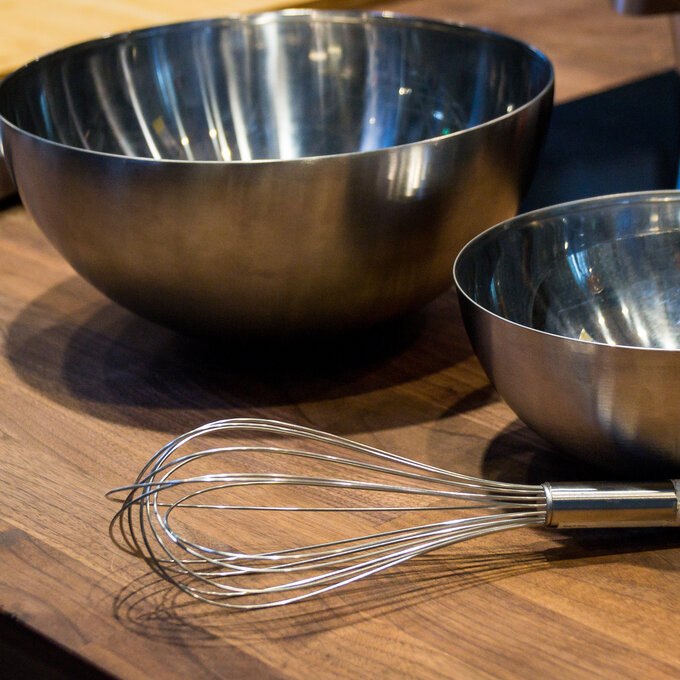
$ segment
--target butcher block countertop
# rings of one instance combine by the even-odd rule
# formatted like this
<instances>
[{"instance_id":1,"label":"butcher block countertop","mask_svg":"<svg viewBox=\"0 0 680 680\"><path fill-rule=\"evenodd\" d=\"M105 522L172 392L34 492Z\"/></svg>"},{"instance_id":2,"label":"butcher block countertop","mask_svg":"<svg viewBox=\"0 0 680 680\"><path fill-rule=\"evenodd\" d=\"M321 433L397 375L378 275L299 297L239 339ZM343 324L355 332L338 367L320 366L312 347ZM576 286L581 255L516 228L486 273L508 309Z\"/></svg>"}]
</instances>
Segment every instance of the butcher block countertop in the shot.
<instances>
[{"instance_id":1,"label":"butcher block countertop","mask_svg":"<svg viewBox=\"0 0 680 680\"><path fill-rule=\"evenodd\" d=\"M525 528L452 547L336 594L277 610L233 613L186 600L110 539L107 527L117 506L105 497L106 490L132 480L152 453L176 435L211 420L229 417L272 417L315 427L458 471L513 483L583 478L593 471L553 450L522 424L494 392L468 344L452 290L411 319L334 344L298 349L206 346L140 319L112 303L77 276L48 243L19 202L10 200L0 206L0 616L6 636L0 643L0 677L80 677L299 680L401 678L511 679L556 678L680 678L680 532L663 530L552 532ZM674 58L668 17L618 16L604 0L408 0L372 7L484 25L527 40L546 52L555 63L558 103L579 98L672 68ZM5 66L77 37L74 10L89 34L137 24L224 13L237 7L208 0L187 2L1 1L2 31L16 41L0 40ZM42 6L64 6L64 13L49 17ZM42 667L41 675L18 667L21 662ZM37 644L27 652L30 634Z\"/></svg>"}]
</instances>

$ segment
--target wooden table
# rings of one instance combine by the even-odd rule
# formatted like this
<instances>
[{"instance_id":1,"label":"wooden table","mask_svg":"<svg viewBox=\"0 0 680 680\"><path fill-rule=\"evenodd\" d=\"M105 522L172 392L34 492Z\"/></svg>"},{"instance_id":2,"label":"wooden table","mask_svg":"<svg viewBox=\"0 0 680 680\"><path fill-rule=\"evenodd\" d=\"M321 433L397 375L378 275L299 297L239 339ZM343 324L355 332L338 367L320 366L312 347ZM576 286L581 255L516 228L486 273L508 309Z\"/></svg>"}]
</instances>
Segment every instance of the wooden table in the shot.
<instances>
[{"instance_id":1,"label":"wooden table","mask_svg":"<svg viewBox=\"0 0 680 680\"><path fill-rule=\"evenodd\" d=\"M392 577L304 606L267 612L233 614L182 601L142 563L117 548L108 537L108 524L116 507L103 496L108 489L132 479L153 451L177 434L213 419L234 416L276 417L324 429L460 471L508 481L533 481L582 477L589 471L552 450L516 419L491 388L466 340L453 292L446 293L415 318L382 332L368 332L351 343L302 352L251 352L233 347L207 348L133 316L107 300L76 275L46 241L20 204L4 203L0 215L0 604L3 613L101 670L121 678L411 678L677 678L680 674L679 538L675 531L583 532L560 534L528 529L465 544L396 570ZM572 98L671 67L673 58L666 19L620 17L605 2L548 0L534 2L406 0L385 8L483 24L529 40L550 54L556 66L558 100ZM12 657L6 655L0 673L11 671Z\"/></svg>"}]
</instances>

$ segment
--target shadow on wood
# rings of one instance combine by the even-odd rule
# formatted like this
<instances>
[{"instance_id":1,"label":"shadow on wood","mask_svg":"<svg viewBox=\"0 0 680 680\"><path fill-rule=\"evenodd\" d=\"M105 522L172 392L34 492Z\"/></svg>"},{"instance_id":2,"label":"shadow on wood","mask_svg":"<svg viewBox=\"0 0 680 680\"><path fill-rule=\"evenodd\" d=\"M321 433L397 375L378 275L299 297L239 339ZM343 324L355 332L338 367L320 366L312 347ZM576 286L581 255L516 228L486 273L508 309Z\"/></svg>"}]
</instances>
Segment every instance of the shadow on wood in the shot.
<instances>
[{"instance_id":1,"label":"shadow on wood","mask_svg":"<svg viewBox=\"0 0 680 680\"><path fill-rule=\"evenodd\" d=\"M441 401L461 398L452 387L433 380L430 396L408 389L409 383L440 373L472 355L460 321L455 294L451 290L418 314L344 336L300 340L294 343L279 342L236 344L224 339L204 340L185 337L141 319L107 301L82 280L74 276L28 304L8 328L7 353L15 372L26 384L59 403L102 419L176 432L210 420L231 416L256 415L259 408L271 416L305 421L340 434L410 424L437 418L441 412ZM376 409L375 396L383 391L392 408ZM372 410L372 428L365 415ZM398 400L390 394L398 391Z\"/></svg>"},{"instance_id":2,"label":"shadow on wood","mask_svg":"<svg viewBox=\"0 0 680 680\"><path fill-rule=\"evenodd\" d=\"M422 615L445 600L448 606L455 601L454 593L545 568L547 560L538 552L502 552L498 554L452 549L427 556L421 556L398 568L342 588L335 592L278 608L246 611L234 611L206 604L190 598L177 588L151 573L132 582L118 594L114 606L115 617L127 628L140 635L150 638L209 646L222 644L225 637L253 640L286 639L352 626L363 620L390 616L399 611L413 607Z\"/></svg>"},{"instance_id":3,"label":"shadow on wood","mask_svg":"<svg viewBox=\"0 0 680 680\"><path fill-rule=\"evenodd\" d=\"M368 619L388 620L398 613L404 614L411 609L420 622L431 617L439 620L443 629L456 617L456 598L485 600L484 590L502 588L505 580L552 569L571 570L586 569L609 563L625 563L675 574L680 568L680 560L676 559L680 540L674 530L636 530L618 531L590 530L561 535L543 530L518 530L512 540L512 550L484 539L416 558L396 569L354 584L331 594L278 608L250 611L230 611L196 601L151 573L128 584L117 596L114 605L114 615L129 630L142 636L171 643L198 646L224 645L224 638L247 640L292 639L357 625ZM520 548L518 542L524 542L532 549ZM475 637L475 631L467 631L470 636ZM474 591L464 597L463 591Z\"/></svg>"}]
</instances>

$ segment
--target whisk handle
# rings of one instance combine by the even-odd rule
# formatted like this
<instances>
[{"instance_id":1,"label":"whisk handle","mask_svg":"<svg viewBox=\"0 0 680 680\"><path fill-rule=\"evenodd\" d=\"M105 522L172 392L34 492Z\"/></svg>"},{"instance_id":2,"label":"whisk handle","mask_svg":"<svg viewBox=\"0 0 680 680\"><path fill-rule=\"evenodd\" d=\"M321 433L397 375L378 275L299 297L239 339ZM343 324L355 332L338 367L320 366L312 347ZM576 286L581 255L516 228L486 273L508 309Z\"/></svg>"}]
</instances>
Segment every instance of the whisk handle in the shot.
<instances>
[{"instance_id":1,"label":"whisk handle","mask_svg":"<svg viewBox=\"0 0 680 680\"><path fill-rule=\"evenodd\" d=\"M630 482L616 483L546 483L542 485L546 495L546 516L545 525L552 528L625 527L680 526L680 480L670 480L665 482L635 483Z\"/></svg>"}]
</instances>

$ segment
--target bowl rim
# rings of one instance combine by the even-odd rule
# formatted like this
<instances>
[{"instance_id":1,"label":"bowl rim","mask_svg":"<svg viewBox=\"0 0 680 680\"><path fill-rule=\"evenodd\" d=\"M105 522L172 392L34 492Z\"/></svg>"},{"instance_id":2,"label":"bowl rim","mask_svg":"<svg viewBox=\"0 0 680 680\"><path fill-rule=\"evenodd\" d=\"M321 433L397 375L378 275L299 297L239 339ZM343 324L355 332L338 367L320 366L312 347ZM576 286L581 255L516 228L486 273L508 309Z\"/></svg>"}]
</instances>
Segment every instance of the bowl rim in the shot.
<instances>
[{"instance_id":1,"label":"bowl rim","mask_svg":"<svg viewBox=\"0 0 680 680\"><path fill-rule=\"evenodd\" d=\"M538 334L567 343L578 343L578 346L597 348L601 351L642 351L656 353L680 353L680 348L647 347L627 344L614 345L594 340L588 340L566 336L531 327L508 318L492 311L475 300L462 286L458 276L458 271L463 260L467 258L469 253L480 241L494 239L498 233L508 231L517 226L530 227L532 221L569 213L579 212L583 209L593 209L615 205L655 203L680 203L680 190L676 189L652 190L618 193L572 200L556 204L519 214L484 230L468 242L457 254L452 268L455 287L459 295L463 296L468 303L486 315L528 333ZM533 228L541 228L538 224Z\"/></svg>"},{"instance_id":2,"label":"bowl rim","mask_svg":"<svg viewBox=\"0 0 680 680\"><path fill-rule=\"evenodd\" d=\"M465 23L417 16L388 11L334 10L300 8L248 13L244 12L228 14L222 17L165 23L109 34L52 50L33 59L6 76L0 83L0 93L11 83L42 63L63 58L74 53L94 48L101 44L120 42L133 38L175 30L224 25L234 22L248 22L254 25L261 25L290 17L307 17L313 20L356 23L369 22L392 22L414 27L477 33L493 40L513 44L531 54L548 69L546 82L538 93L511 111L479 124L449 133L407 143L368 150L309 156L287 159L280 158L243 160L201 160L154 158L97 151L52 140L26 130L9 120L0 111L0 149L2 145L2 128L6 127L21 135L56 148L100 158L118 159L128 162L211 166L310 163L329 159L363 157L442 142L470 132L480 130L517 116L549 95L554 88L555 78L554 66L546 54L529 43L494 30Z\"/></svg>"}]
</instances>

